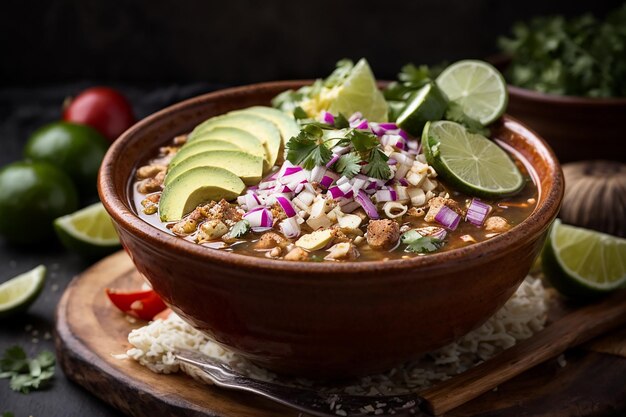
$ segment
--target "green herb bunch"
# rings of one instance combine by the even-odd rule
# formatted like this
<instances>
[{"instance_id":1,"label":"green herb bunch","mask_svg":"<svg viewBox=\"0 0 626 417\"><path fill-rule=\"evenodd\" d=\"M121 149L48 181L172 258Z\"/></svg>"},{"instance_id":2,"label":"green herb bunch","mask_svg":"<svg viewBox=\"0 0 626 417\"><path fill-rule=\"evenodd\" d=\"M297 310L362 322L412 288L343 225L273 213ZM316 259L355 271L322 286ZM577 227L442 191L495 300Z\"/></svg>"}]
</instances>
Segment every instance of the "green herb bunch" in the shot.
<instances>
[{"instance_id":1,"label":"green herb bunch","mask_svg":"<svg viewBox=\"0 0 626 417\"><path fill-rule=\"evenodd\" d=\"M39 389L48 383L54 375L55 356L49 351L43 351L33 358L29 358L21 347L15 346L7 349L0 361L0 378L10 378L10 386L12 390L26 394L33 390Z\"/></svg>"},{"instance_id":2,"label":"green herb bunch","mask_svg":"<svg viewBox=\"0 0 626 417\"><path fill-rule=\"evenodd\" d=\"M596 97L626 97L626 2L622 7L611 13L602 21L589 14L570 19L559 16L534 18L529 23L517 23L513 28L511 37L499 38L499 47L513 59L506 75L510 82L517 86L551 94Z\"/></svg>"}]
</instances>

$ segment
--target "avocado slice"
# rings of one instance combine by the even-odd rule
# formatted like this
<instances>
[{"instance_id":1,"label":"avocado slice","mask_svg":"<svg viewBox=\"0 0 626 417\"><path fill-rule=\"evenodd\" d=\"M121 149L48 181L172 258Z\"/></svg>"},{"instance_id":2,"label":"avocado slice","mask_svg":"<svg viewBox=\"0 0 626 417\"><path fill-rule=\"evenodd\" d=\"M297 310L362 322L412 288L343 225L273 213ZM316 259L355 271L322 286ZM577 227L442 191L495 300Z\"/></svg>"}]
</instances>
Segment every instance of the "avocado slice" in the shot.
<instances>
[{"instance_id":1,"label":"avocado slice","mask_svg":"<svg viewBox=\"0 0 626 417\"><path fill-rule=\"evenodd\" d=\"M179 163L172 169L168 170L164 183L165 186L171 183L179 176L191 169L203 166L210 166L223 168L228 170L235 174L247 185L252 185L259 182L263 173L263 159L259 157L248 154L242 151L221 150L203 152L186 158Z\"/></svg>"},{"instance_id":2,"label":"avocado slice","mask_svg":"<svg viewBox=\"0 0 626 417\"><path fill-rule=\"evenodd\" d=\"M204 152L214 150L218 151L223 150L240 151L243 149L234 143L223 140L213 139L215 140L207 140L199 141L189 144L184 145L171 160L168 166L168 170L172 170L178 163L191 156Z\"/></svg>"},{"instance_id":3,"label":"avocado slice","mask_svg":"<svg viewBox=\"0 0 626 417\"><path fill-rule=\"evenodd\" d=\"M261 117L275 124L279 130L281 134L283 146L294 136L298 135L300 131L300 127L293 117L275 108L263 106L254 106L245 109L232 112L228 114L234 114L247 113Z\"/></svg>"},{"instance_id":4,"label":"avocado slice","mask_svg":"<svg viewBox=\"0 0 626 417\"><path fill-rule=\"evenodd\" d=\"M159 213L161 221L177 221L201 204L223 199L233 200L243 192L245 185L240 178L230 171L223 168L208 166L191 169L180 175L164 188L159 204Z\"/></svg>"},{"instance_id":5,"label":"avocado slice","mask_svg":"<svg viewBox=\"0 0 626 417\"><path fill-rule=\"evenodd\" d=\"M265 166L266 170L271 168L265 148L260 140L255 136L244 130L232 127L219 127L203 133L202 133L195 137L184 146L181 151L186 147L196 146L200 142L217 140L230 142L236 145L244 151L252 155L262 157L265 161Z\"/></svg>"},{"instance_id":6,"label":"avocado slice","mask_svg":"<svg viewBox=\"0 0 626 417\"><path fill-rule=\"evenodd\" d=\"M273 167L278 159L282 142L281 134L276 125L258 116L249 114L243 114L229 114L210 119L197 126L190 135L190 141L195 141L198 136L204 133L220 127L231 127L243 130L258 138L264 146L266 153L269 167Z\"/></svg>"}]
</instances>

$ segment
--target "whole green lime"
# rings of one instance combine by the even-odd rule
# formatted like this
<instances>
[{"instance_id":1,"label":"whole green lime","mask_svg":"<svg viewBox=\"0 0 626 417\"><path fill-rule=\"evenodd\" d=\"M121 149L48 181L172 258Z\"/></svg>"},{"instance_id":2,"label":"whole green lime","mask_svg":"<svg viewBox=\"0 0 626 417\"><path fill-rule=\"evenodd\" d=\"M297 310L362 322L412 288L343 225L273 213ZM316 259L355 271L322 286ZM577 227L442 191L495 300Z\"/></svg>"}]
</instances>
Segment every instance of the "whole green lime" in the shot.
<instances>
[{"instance_id":1,"label":"whole green lime","mask_svg":"<svg viewBox=\"0 0 626 417\"><path fill-rule=\"evenodd\" d=\"M90 195L95 194L97 181L97 174L108 145L104 137L94 129L89 126L65 122L54 122L39 129L32 134L27 143L24 152L25 158L34 161L48 162L56 166L69 175L78 187L82 195Z\"/></svg>"},{"instance_id":2,"label":"whole green lime","mask_svg":"<svg viewBox=\"0 0 626 417\"><path fill-rule=\"evenodd\" d=\"M50 238L54 233L53 222L56 218L75 211L78 207L78 198L76 189L70 178L63 172L54 166L44 162L16 162L6 166L0 170L0 234L10 241L23 244L40 242Z\"/></svg>"}]
</instances>

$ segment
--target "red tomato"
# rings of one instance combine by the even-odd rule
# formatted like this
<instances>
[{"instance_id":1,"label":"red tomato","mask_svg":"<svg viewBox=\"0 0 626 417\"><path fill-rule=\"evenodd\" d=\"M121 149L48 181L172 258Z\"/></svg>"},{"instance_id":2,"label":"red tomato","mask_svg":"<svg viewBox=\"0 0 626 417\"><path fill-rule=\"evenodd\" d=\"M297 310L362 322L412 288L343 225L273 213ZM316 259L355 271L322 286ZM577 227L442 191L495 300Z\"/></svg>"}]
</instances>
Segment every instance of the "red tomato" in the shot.
<instances>
[{"instance_id":1,"label":"red tomato","mask_svg":"<svg viewBox=\"0 0 626 417\"><path fill-rule=\"evenodd\" d=\"M155 291L150 289L149 290L121 291L107 288L105 291L111 302L120 310L125 313L143 320L152 320L154 316L166 309L167 307Z\"/></svg>"},{"instance_id":2,"label":"red tomato","mask_svg":"<svg viewBox=\"0 0 626 417\"><path fill-rule=\"evenodd\" d=\"M94 87L86 90L81 93L70 102L64 110L63 119L71 122L89 125L97 130L112 142L122 133L135 123L134 113L128 100L120 93L112 88L104 87Z\"/></svg>"}]
</instances>

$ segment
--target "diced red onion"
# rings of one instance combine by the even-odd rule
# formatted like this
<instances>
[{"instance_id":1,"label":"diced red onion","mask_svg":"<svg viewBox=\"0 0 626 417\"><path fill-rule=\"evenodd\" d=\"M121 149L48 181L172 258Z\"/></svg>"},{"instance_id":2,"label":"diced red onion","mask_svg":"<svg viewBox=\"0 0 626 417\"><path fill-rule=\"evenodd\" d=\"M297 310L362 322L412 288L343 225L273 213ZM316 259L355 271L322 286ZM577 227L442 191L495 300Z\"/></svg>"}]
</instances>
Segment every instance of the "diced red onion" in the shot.
<instances>
[{"instance_id":1,"label":"diced red onion","mask_svg":"<svg viewBox=\"0 0 626 417\"><path fill-rule=\"evenodd\" d=\"M388 189L382 189L377 191L374 195L374 197L378 203L379 202L396 201L397 199L397 194L395 190L391 188L386 188Z\"/></svg>"},{"instance_id":2,"label":"diced red onion","mask_svg":"<svg viewBox=\"0 0 626 417\"><path fill-rule=\"evenodd\" d=\"M340 159L341 155L335 154L334 154L331 159L326 165L326 168L330 168L333 165Z\"/></svg>"},{"instance_id":3,"label":"diced red onion","mask_svg":"<svg viewBox=\"0 0 626 417\"><path fill-rule=\"evenodd\" d=\"M412 165L404 164L399 164L394 175L394 178L399 180L400 179L404 178L410 169Z\"/></svg>"},{"instance_id":4,"label":"diced red onion","mask_svg":"<svg viewBox=\"0 0 626 417\"><path fill-rule=\"evenodd\" d=\"M260 183L259 184L259 189L262 190L269 189L275 187L277 183L275 182L277 181L265 181Z\"/></svg>"},{"instance_id":5,"label":"diced red onion","mask_svg":"<svg viewBox=\"0 0 626 417\"><path fill-rule=\"evenodd\" d=\"M313 182L317 182L319 183L322 179L327 170L325 167L321 166L316 166L311 170L310 181Z\"/></svg>"},{"instance_id":6,"label":"diced red onion","mask_svg":"<svg viewBox=\"0 0 626 417\"><path fill-rule=\"evenodd\" d=\"M447 233L445 229L441 228L440 230L430 235L430 236L440 240L444 240L447 235Z\"/></svg>"},{"instance_id":7,"label":"diced red onion","mask_svg":"<svg viewBox=\"0 0 626 417\"><path fill-rule=\"evenodd\" d=\"M398 129L398 128L397 124L393 123L379 123L378 126L383 129L388 130L394 130Z\"/></svg>"},{"instance_id":8,"label":"diced red onion","mask_svg":"<svg viewBox=\"0 0 626 417\"><path fill-rule=\"evenodd\" d=\"M471 201L467 211L466 220L476 226L481 227L492 209L491 206L475 198L474 197Z\"/></svg>"},{"instance_id":9,"label":"diced red onion","mask_svg":"<svg viewBox=\"0 0 626 417\"><path fill-rule=\"evenodd\" d=\"M445 227L451 230L455 230L458 226L461 219L461 216L451 209L446 206L442 206L436 215L434 219Z\"/></svg>"},{"instance_id":10,"label":"diced red onion","mask_svg":"<svg viewBox=\"0 0 626 417\"><path fill-rule=\"evenodd\" d=\"M309 206L311 205L315 197L315 192L303 191L297 197L304 205Z\"/></svg>"},{"instance_id":11,"label":"diced red onion","mask_svg":"<svg viewBox=\"0 0 626 417\"><path fill-rule=\"evenodd\" d=\"M353 197L354 193L352 189L349 189L351 190L347 192L344 196L344 197L349 199Z\"/></svg>"},{"instance_id":12,"label":"diced red onion","mask_svg":"<svg viewBox=\"0 0 626 417\"><path fill-rule=\"evenodd\" d=\"M279 226L281 231L288 239L292 239L298 237L301 232L300 224L298 222L297 217L290 217L280 222Z\"/></svg>"},{"instance_id":13,"label":"diced red onion","mask_svg":"<svg viewBox=\"0 0 626 417\"><path fill-rule=\"evenodd\" d=\"M348 202L340 207L340 208L343 213L350 213L352 212L361 206L357 201L349 200L348 201Z\"/></svg>"},{"instance_id":14,"label":"diced red onion","mask_svg":"<svg viewBox=\"0 0 626 417\"><path fill-rule=\"evenodd\" d=\"M364 130L369 128L367 120L363 119L364 120L360 120L358 124L356 122L354 127L355 129Z\"/></svg>"},{"instance_id":15,"label":"diced red onion","mask_svg":"<svg viewBox=\"0 0 626 417\"><path fill-rule=\"evenodd\" d=\"M284 175L284 176L278 179L279 182L285 184L294 184L296 185L303 182L308 181L308 177L307 172L303 171L305 170L299 170L301 171L294 172L288 175Z\"/></svg>"},{"instance_id":16,"label":"diced red onion","mask_svg":"<svg viewBox=\"0 0 626 417\"><path fill-rule=\"evenodd\" d=\"M377 211L376 207L372 202L367 194L361 189L355 197L355 201L359 203L363 208L370 219L375 219L373 220L379 219L379 215Z\"/></svg>"},{"instance_id":17,"label":"diced red onion","mask_svg":"<svg viewBox=\"0 0 626 417\"><path fill-rule=\"evenodd\" d=\"M349 151L351 146L349 145L345 146L335 146L332 150L333 153L338 155L342 155L348 152Z\"/></svg>"},{"instance_id":18,"label":"diced red onion","mask_svg":"<svg viewBox=\"0 0 626 417\"><path fill-rule=\"evenodd\" d=\"M337 186L335 186L330 188L329 187L328 192L332 197L334 199L338 199L344 196L346 194Z\"/></svg>"},{"instance_id":19,"label":"diced red onion","mask_svg":"<svg viewBox=\"0 0 626 417\"><path fill-rule=\"evenodd\" d=\"M400 129L399 128L398 135L400 136L404 139L408 141L410 139L408 134L404 131Z\"/></svg>"},{"instance_id":20,"label":"diced red onion","mask_svg":"<svg viewBox=\"0 0 626 417\"><path fill-rule=\"evenodd\" d=\"M330 125L334 125L335 121L335 116L330 113L326 111L323 111L322 115L322 119L324 122L325 123Z\"/></svg>"},{"instance_id":21,"label":"diced red onion","mask_svg":"<svg viewBox=\"0 0 626 417\"><path fill-rule=\"evenodd\" d=\"M336 181L337 185L345 184L346 183L350 182L350 179L348 177L344 176L343 176Z\"/></svg>"},{"instance_id":22,"label":"diced red onion","mask_svg":"<svg viewBox=\"0 0 626 417\"><path fill-rule=\"evenodd\" d=\"M290 200L283 196L278 196L277 195L276 200L281 207L285 213L286 216L290 218L295 216L296 212Z\"/></svg>"},{"instance_id":23,"label":"diced red onion","mask_svg":"<svg viewBox=\"0 0 626 417\"><path fill-rule=\"evenodd\" d=\"M358 112L356 112L350 116L348 120L349 122L353 122L357 120L362 119L363 117L362 113Z\"/></svg>"},{"instance_id":24,"label":"diced red onion","mask_svg":"<svg viewBox=\"0 0 626 417\"><path fill-rule=\"evenodd\" d=\"M249 192L244 195L245 203L247 209L250 210L261 205L261 201L259 199L257 195L251 192Z\"/></svg>"},{"instance_id":25,"label":"diced red onion","mask_svg":"<svg viewBox=\"0 0 626 417\"><path fill-rule=\"evenodd\" d=\"M395 159L391 158L387 161L388 165L396 165L398 161Z\"/></svg>"},{"instance_id":26,"label":"diced red onion","mask_svg":"<svg viewBox=\"0 0 626 417\"><path fill-rule=\"evenodd\" d=\"M270 210L263 207L259 207L248 212L243 216L250 224L254 232L260 231L259 228L271 228L273 224L273 217Z\"/></svg>"},{"instance_id":27,"label":"diced red onion","mask_svg":"<svg viewBox=\"0 0 626 417\"><path fill-rule=\"evenodd\" d=\"M291 167L287 167L284 172L283 175L284 176L289 176L293 174L304 170L299 166L293 166Z\"/></svg>"},{"instance_id":28,"label":"diced red onion","mask_svg":"<svg viewBox=\"0 0 626 417\"><path fill-rule=\"evenodd\" d=\"M258 190L259 187L257 186L249 186L248 185L247 190L251 191Z\"/></svg>"},{"instance_id":29,"label":"diced red onion","mask_svg":"<svg viewBox=\"0 0 626 417\"><path fill-rule=\"evenodd\" d=\"M331 171L326 171L325 175L324 176L320 182L320 186L321 185L326 188L330 187L331 184L339 178L339 175Z\"/></svg>"},{"instance_id":30,"label":"diced red onion","mask_svg":"<svg viewBox=\"0 0 626 417\"><path fill-rule=\"evenodd\" d=\"M352 188L352 183L348 181L342 183L341 184L337 183L337 187L345 194L349 192Z\"/></svg>"}]
</instances>

